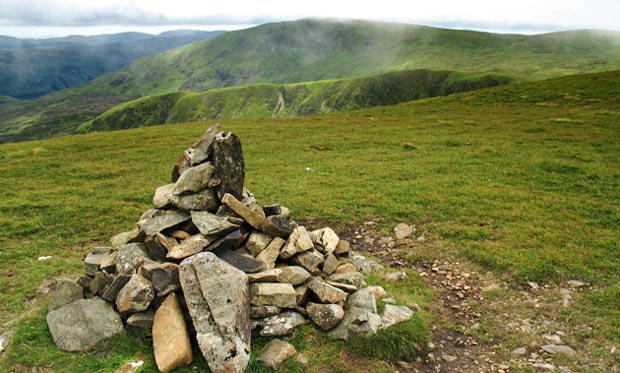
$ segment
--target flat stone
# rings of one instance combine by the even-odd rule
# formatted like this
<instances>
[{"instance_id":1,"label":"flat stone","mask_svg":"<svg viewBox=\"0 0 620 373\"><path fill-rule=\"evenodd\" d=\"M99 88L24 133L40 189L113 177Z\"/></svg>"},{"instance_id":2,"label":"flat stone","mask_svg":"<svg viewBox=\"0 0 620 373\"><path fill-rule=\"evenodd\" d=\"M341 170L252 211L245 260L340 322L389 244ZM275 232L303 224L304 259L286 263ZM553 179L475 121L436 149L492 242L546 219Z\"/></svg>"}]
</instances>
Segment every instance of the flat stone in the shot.
<instances>
[{"instance_id":1,"label":"flat stone","mask_svg":"<svg viewBox=\"0 0 620 373\"><path fill-rule=\"evenodd\" d=\"M333 253L339 256L346 256L346 257L350 256L350 244L348 241L344 240L341 239L336 247Z\"/></svg>"},{"instance_id":2,"label":"flat stone","mask_svg":"<svg viewBox=\"0 0 620 373\"><path fill-rule=\"evenodd\" d=\"M335 273L346 273L357 272L357 268L351 263L345 263L340 265L332 272Z\"/></svg>"},{"instance_id":3,"label":"flat stone","mask_svg":"<svg viewBox=\"0 0 620 373\"><path fill-rule=\"evenodd\" d=\"M312 278L308 283L310 289L317 297L322 303L336 303L342 301L346 299L348 294L345 292L316 278Z\"/></svg>"},{"instance_id":4,"label":"flat stone","mask_svg":"<svg viewBox=\"0 0 620 373\"><path fill-rule=\"evenodd\" d=\"M335 327L344 317L344 309L340 305L334 304L329 304L307 303L306 308L308 315L313 322L322 329L327 331Z\"/></svg>"},{"instance_id":5,"label":"flat stone","mask_svg":"<svg viewBox=\"0 0 620 373\"><path fill-rule=\"evenodd\" d=\"M293 263L297 264L303 267L309 271L309 272L314 273L319 272L319 266L323 263L324 259L323 255L314 249L297 254L291 259Z\"/></svg>"},{"instance_id":6,"label":"flat stone","mask_svg":"<svg viewBox=\"0 0 620 373\"><path fill-rule=\"evenodd\" d=\"M377 312L376 300L372 291L368 288L364 288L358 290L354 293L349 296L345 305L345 309L357 308L364 309L376 314Z\"/></svg>"},{"instance_id":7,"label":"flat stone","mask_svg":"<svg viewBox=\"0 0 620 373\"><path fill-rule=\"evenodd\" d=\"M326 227L311 232L312 241L317 244L321 247L320 251L325 254L332 254L335 250L339 243L340 239L333 229Z\"/></svg>"},{"instance_id":8,"label":"flat stone","mask_svg":"<svg viewBox=\"0 0 620 373\"><path fill-rule=\"evenodd\" d=\"M206 189L196 193L180 195L171 195L171 202L178 208L185 211L213 211L217 210L219 203L216 193L213 189Z\"/></svg>"},{"instance_id":9,"label":"flat stone","mask_svg":"<svg viewBox=\"0 0 620 373\"><path fill-rule=\"evenodd\" d=\"M313 249L314 245L307 230L303 226L299 226L293 230L288 239L285 246L281 250L279 258L283 260L286 260L294 256L295 254L307 251Z\"/></svg>"},{"instance_id":10,"label":"flat stone","mask_svg":"<svg viewBox=\"0 0 620 373\"><path fill-rule=\"evenodd\" d=\"M84 299L84 289L76 282L70 279L66 278L58 278L55 282L55 289L51 300L48 307L48 312L61 308L79 299Z\"/></svg>"},{"instance_id":11,"label":"flat stone","mask_svg":"<svg viewBox=\"0 0 620 373\"><path fill-rule=\"evenodd\" d=\"M210 162L205 162L198 165L188 168L180 175L178 180L176 181L172 190L172 194L178 196L184 194L199 192L209 187L213 187L219 184L219 180L214 180L215 168Z\"/></svg>"},{"instance_id":12,"label":"flat stone","mask_svg":"<svg viewBox=\"0 0 620 373\"><path fill-rule=\"evenodd\" d=\"M243 243L248 235L246 231L242 229L237 229L220 238L204 249L206 251L215 251L227 249L233 251L241 248Z\"/></svg>"},{"instance_id":13,"label":"flat stone","mask_svg":"<svg viewBox=\"0 0 620 373\"><path fill-rule=\"evenodd\" d=\"M221 184L216 187L218 195L221 199L226 194L230 194L237 199L243 199L243 188L245 176L245 164L240 140L235 134L228 132L220 132L215 137L212 149L212 161L215 168L217 177L221 180Z\"/></svg>"},{"instance_id":14,"label":"flat stone","mask_svg":"<svg viewBox=\"0 0 620 373\"><path fill-rule=\"evenodd\" d=\"M273 268L275 269L271 269L251 274L248 274L248 279L250 283L257 282L278 282L278 277L282 274L282 270L278 268Z\"/></svg>"},{"instance_id":15,"label":"flat stone","mask_svg":"<svg viewBox=\"0 0 620 373\"><path fill-rule=\"evenodd\" d=\"M108 253L95 254L91 252L87 256L84 261L84 265L85 273L90 276L94 276L97 271L99 270L101 262L108 256Z\"/></svg>"},{"instance_id":16,"label":"flat stone","mask_svg":"<svg viewBox=\"0 0 620 373\"><path fill-rule=\"evenodd\" d=\"M98 299L80 299L61 308L48 313L46 319L52 337L56 345L61 349L65 351L84 351L94 346L101 341L116 335L123 333L123 326L120 317L104 300Z\"/></svg>"},{"instance_id":17,"label":"flat stone","mask_svg":"<svg viewBox=\"0 0 620 373\"><path fill-rule=\"evenodd\" d=\"M101 298L111 303L115 303L119 292L127 283L131 277L131 275L116 275L112 281L105 287L101 293Z\"/></svg>"},{"instance_id":18,"label":"flat stone","mask_svg":"<svg viewBox=\"0 0 620 373\"><path fill-rule=\"evenodd\" d=\"M294 346L282 340L275 339L266 344L257 360L258 363L273 370L277 370L285 361L294 356L297 352Z\"/></svg>"},{"instance_id":19,"label":"flat stone","mask_svg":"<svg viewBox=\"0 0 620 373\"><path fill-rule=\"evenodd\" d=\"M140 265L140 259L144 257L148 257L146 252L146 248L144 244L136 243L129 243L121 246L118 251L116 269L116 274L123 275L130 275L136 273Z\"/></svg>"},{"instance_id":20,"label":"flat stone","mask_svg":"<svg viewBox=\"0 0 620 373\"><path fill-rule=\"evenodd\" d=\"M333 274L327 277L327 280L355 286L359 289L365 286L365 284L362 273L356 272L348 272L346 273L339 273Z\"/></svg>"},{"instance_id":21,"label":"flat stone","mask_svg":"<svg viewBox=\"0 0 620 373\"><path fill-rule=\"evenodd\" d=\"M264 219L260 229L263 232L271 236L276 237L287 238L291 234L293 229L290 223L290 218L288 214L283 214L277 215L268 216Z\"/></svg>"},{"instance_id":22,"label":"flat stone","mask_svg":"<svg viewBox=\"0 0 620 373\"><path fill-rule=\"evenodd\" d=\"M110 243L114 249L118 249L123 245L130 243L139 242L144 239L144 234L137 227L129 231L120 233L114 236L110 239Z\"/></svg>"},{"instance_id":23,"label":"flat stone","mask_svg":"<svg viewBox=\"0 0 620 373\"><path fill-rule=\"evenodd\" d=\"M385 305L385 310L382 317L382 327L388 327L411 319L414 312L409 307L403 306L399 306L388 304Z\"/></svg>"},{"instance_id":24,"label":"flat stone","mask_svg":"<svg viewBox=\"0 0 620 373\"><path fill-rule=\"evenodd\" d=\"M217 240L217 236L206 236L201 233L194 235L187 238L177 245L171 250L167 253L167 258L176 260L183 259L190 256L202 251L211 244Z\"/></svg>"},{"instance_id":25,"label":"flat stone","mask_svg":"<svg viewBox=\"0 0 620 373\"><path fill-rule=\"evenodd\" d=\"M564 354L572 356L576 355L577 353L574 349L568 346L564 345L548 344L550 345L545 345L541 347L545 352L552 354Z\"/></svg>"},{"instance_id":26,"label":"flat stone","mask_svg":"<svg viewBox=\"0 0 620 373\"><path fill-rule=\"evenodd\" d=\"M213 143L216 135L220 129L220 124L215 124L208 128L204 133L199 140L184 152L184 155L189 165L194 166L199 164L205 161L211 155Z\"/></svg>"},{"instance_id":27,"label":"flat stone","mask_svg":"<svg viewBox=\"0 0 620 373\"><path fill-rule=\"evenodd\" d=\"M305 283L312 275L304 268L300 266L287 266L280 269L281 273L276 280L279 282L288 283L295 286Z\"/></svg>"},{"instance_id":28,"label":"flat stone","mask_svg":"<svg viewBox=\"0 0 620 373\"><path fill-rule=\"evenodd\" d=\"M189 364L192 360L192 348L186 324L180 307L175 294L171 293L159 307L156 312L154 317L152 331L154 355L157 366L160 371L166 373L178 366Z\"/></svg>"},{"instance_id":29,"label":"flat stone","mask_svg":"<svg viewBox=\"0 0 620 373\"><path fill-rule=\"evenodd\" d=\"M249 316L250 310L247 275L241 271L220 259L214 254L210 252L201 252L184 260L180 267L180 279L186 303L196 331L196 338L201 351L213 372L244 372L250 360L250 330Z\"/></svg>"},{"instance_id":30,"label":"flat stone","mask_svg":"<svg viewBox=\"0 0 620 373\"><path fill-rule=\"evenodd\" d=\"M252 319L263 318L276 315L280 313L282 310L282 308L275 306L251 306L250 311L250 316Z\"/></svg>"},{"instance_id":31,"label":"flat stone","mask_svg":"<svg viewBox=\"0 0 620 373\"><path fill-rule=\"evenodd\" d=\"M158 297L162 297L181 289L179 278L179 267L177 264L169 262L164 263L150 262L144 262L140 268L139 273L141 275L151 283Z\"/></svg>"},{"instance_id":32,"label":"flat stone","mask_svg":"<svg viewBox=\"0 0 620 373\"><path fill-rule=\"evenodd\" d=\"M145 220L140 229L147 236L154 236L158 233L166 229L171 228L191 219L190 215L186 212L178 210L174 210L159 210L151 217Z\"/></svg>"},{"instance_id":33,"label":"flat stone","mask_svg":"<svg viewBox=\"0 0 620 373\"><path fill-rule=\"evenodd\" d=\"M350 336L359 336L368 338L373 336L376 334L382 323L381 317L367 310L358 308L351 308L346 312L342 321L333 329L329 331L327 335L331 339L339 339L346 340Z\"/></svg>"},{"instance_id":34,"label":"flat stone","mask_svg":"<svg viewBox=\"0 0 620 373\"><path fill-rule=\"evenodd\" d=\"M297 305L296 301L295 290L291 284L283 283L254 283L250 285L250 304L257 306L261 306L266 305L275 306L283 308L293 308Z\"/></svg>"},{"instance_id":35,"label":"flat stone","mask_svg":"<svg viewBox=\"0 0 620 373\"><path fill-rule=\"evenodd\" d=\"M359 289L356 286L327 280L325 282L331 285L348 293L353 293L357 291Z\"/></svg>"},{"instance_id":36,"label":"flat stone","mask_svg":"<svg viewBox=\"0 0 620 373\"><path fill-rule=\"evenodd\" d=\"M258 211L252 209L246 205L241 202L231 194L225 193L221 199L222 204L228 207L233 211L244 219L248 224L257 229L260 229L265 218L264 213L261 214L259 209Z\"/></svg>"},{"instance_id":37,"label":"flat stone","mask_svg":"<svg viewBox=\"0 0 620 373\"><path fill-rule=\"evenodd\" d=\"M153 325L155 312L151 310L145 310L147 311L133 313L127 320L127 325L131 326L136 327L151 329Z\"/></svg>"},{"instance_id":38,"label":"flat stone","mask_svg":"<svg viewBox=\"0 0 620 373\"><path fill-rule=\"evenodd\" d=\"M221 236L231 232L239 228L239 226L230 222L226 216L219 216L206 211L191 211L191 217L192 221L201 233L208 236L212 235Z\"/></svg>"},{"instance_id":39,"label":"flat stone","mask_svg":"<svg viewBox=\"0 0 620 373\"><path fill-rule=\"evenodd\" d=\"M401 240L406 238L410 236L412 234L412 230L410 226L404 223L400 223L395 226L393 230L396 238L397 240Z\"/></svg>"},{"instance_id":40,"label":"flat stone","mask_svg":"<svg viewBox=\"0 0 620 373\"><path fill-rule=\"evenodd\" d=\"M254 232L250 234L245 246L255 257L257 255L265 249L271 241L272 237L266 234L258 232Z\"/></svg>"},{"instance_id":41,"label":"flat stone","mask_svg":"<svg viewBox=\"0 0 620 373\"><path fill-rule=\"evenodd\" d=\"M254 258L243 255L237 252L225 247L223 248L221 247L213 250L213 252L221 259L246 273L255 273L260 271L264 269L264 265L262 261L256 260Z\"/></svg>"},{"instance_id":42,"label":"flat stone","mask_svg":"<svg viewBox=\"0 0 620 373\"><path fill-rule=\"evenodd\" d=\"M277 315L257 320L252 320L252 328L258 335L266 337L277 337L289 335L299 326L305 324L306 320L300 313L293 311L286 311Z\"/></svg>"},{"instance_id":43,"label":"flat stone","mask_svg":"<svg viewBox=\"0 0 620 373\"><path fill-rule=\"evenodd\" d=\"M153 206L157 209L163 209L168 208L174 206L171 199L173 194L175 184L167 184L157 188L154 194L153 201Z\"/></svg>"},{"instance_id":44,"label":"flat stone","mask_svg":"<svg viewBox=\"0 0 620 373\"><path fill-rule=\"evenodd\" d=\"M325 259L323 263L322 271L328 275L333 273L336 268L340 265L340 263L336 257L333 254L329 253L324 257Z\"/></svg>"},{"instance_id":45,"label":"flat stone","mask_svg":"<svg viewBox=\"0 0 620 373\"><path fill-rule=\"evenodd\" d=\"M286 241L280 237L276 237L271 241L267 247L256 256L256 259L264 263L264 268L269 269L274 269L276 261L279 255L281 249Z\"/></svg>"},{"instance_id":46,"label":"flat stone","mask_svg":"<svg viewBox=\"0 0 620 373\"><path fill-rule=\"evenodd\" d=\"M137 312L146 310L155 296L155 292L150 282L140 275L133 274L127 283L121 290L117 296L116 303L117 310L121 313L130 312Z\"/></svg>"}]
</instances>

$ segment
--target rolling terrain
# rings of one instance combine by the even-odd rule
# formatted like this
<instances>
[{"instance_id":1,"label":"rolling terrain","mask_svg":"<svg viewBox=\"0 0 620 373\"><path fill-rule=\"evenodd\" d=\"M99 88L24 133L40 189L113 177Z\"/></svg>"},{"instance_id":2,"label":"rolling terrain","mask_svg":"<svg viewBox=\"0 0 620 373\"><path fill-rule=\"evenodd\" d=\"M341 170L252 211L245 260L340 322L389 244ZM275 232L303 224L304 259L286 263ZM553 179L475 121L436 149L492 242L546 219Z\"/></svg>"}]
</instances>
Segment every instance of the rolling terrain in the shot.
<instances>
[{"instance_id":1,"label":"rolling terrain","mask_svg":"<svg viewBox=\"0 0 620 373\"><path fill-rule=\"evenodd\" d=\"M216 88L262 84L282 84L368 76L389 72L423 69L461 72L465 73L506 75L518 81L533 80L580 73L620 69L620 38L617 33L601 31L575 31L532 36L495 34L467 31L449 30L418 26L360 21L331 21L307 19L299 21L263 25L250 29L224 33L216 38L138 60L119 71L98 78L84 85L49 94L37 99L0 105L0 141L19 141L75 133L77 127L109 109L125 102L148 96L188 91L199 92Z\"/></svg>"},{"instance_id":2,"label":"rolling terrain","mask_svg":"<svg viewBox=\"0 0 620 373\"><path fill-rule=\"evenodd\" d=\"M418 302L420 318L453 336L446 346L461 338L474 340L479 351L468 357L459 353L457 362L477 360L476 371L488 361L514 370L535 371L534 361L576 371L592 366L599 371L614 371L619 361L613 346L620 344L620 175L617 165L620 154L620 70L506 85L489 89L355 111L294 118L247 118L222 120L222 128L240 136L246 161L246 186L265 204L280 203L288 207L297 221L328 223L339 232L353 232L375 221L377 237L390 236L396 222L413 224L426 239L383 251L409 275L406 281L390 283L371 277L367 281L385 286L398 302ZM45 323L46 298L36 291L52 276L74 276L83 272L82 258L91 246L105 245L112 234L130 229L140 213L151 206L154 188L169 181L171 167L183 151L213 122L194 123L84 134L44 140L0 145L0 289L0 324L16 327L9 350L0 359L1 371L62 370L119 371L135 360L145 360L144 370L156 369L149 346L128 334L86 353L64 354L54 346ZM414 360L427 358L427 352L387 358L371 354L399 344L400 338L421 338L425 328L418 324L360 350L327 340L321 330L302 328L289 341L311 357L307 371L350 371L352 365L379 372L393 372L399 359L422 369ZM465 327L439 317L444 305L427 277L433 263L468 263L470 280L483 297L466 304L477 317ZM552 333L577 351L576 355L550 354L540 349ZM202 370L207 364L198 356L193 364L178 371ZM526 346L526 356L511 354L515 348ZM362 240L355 246L362 251L368 244ZM266 342L258 338L252 342L258 348ZM250 372L263 371L256 365L251 365ZM285 370L301 369L295 365L285 365ZM572 280L586 285L570 286ZM39 256L52 256L41 262Z\"/></svg>"},{"instance_id":3,"label":"rolling terrain","mask_svg":"<svg viewBox=\"0 0 620 373\"><path fill-rule=\"evenodd\" d=\"M72 37L36 40L8 38L0 39L0 95L9 96L20 99L30 99L87 82L99 76L118 70L138 58L148 56L221 34L222 32L188 31L171 31L156 36L142 33L126 33L85 37Z\"/></svg>"}]
</instances>

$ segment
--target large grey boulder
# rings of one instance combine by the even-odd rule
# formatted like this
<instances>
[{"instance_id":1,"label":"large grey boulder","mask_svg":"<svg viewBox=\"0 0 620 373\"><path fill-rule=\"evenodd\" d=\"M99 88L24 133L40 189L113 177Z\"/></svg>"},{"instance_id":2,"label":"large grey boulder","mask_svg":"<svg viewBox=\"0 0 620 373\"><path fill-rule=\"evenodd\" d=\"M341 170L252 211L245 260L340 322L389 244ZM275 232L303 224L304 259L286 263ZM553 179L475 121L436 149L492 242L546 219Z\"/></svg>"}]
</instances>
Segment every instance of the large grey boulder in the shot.
<instances>
[{"instance_id":1,"label":"large grey boulder","mask_svg":"<svg viewBox=\"0 0 620 373\"><path fill-rule=\"evenodd\" d=\"M367 310L359 308L350 308L345 314L344 318L338 326L328 332L328 337L332 339L341 339L345 340L350 336L371 337L375 335L382 324L382 320L380 316Z\"/></svg>"},{"instance_id":2,"label":"large grey boulder","mask_svg":"<svg viewBox=\"0 0 620 373\"><path fill-rule=\"evenodd\" d=\"M84 351L94 346L101 341L123 332L123 325L120 317L103 299L81 299L47 314L47 324L54 341L59 348L65 351Z\"/></svg>"},{"instance_id":3,"label":"large grey boulder","mask_svg":"<svg viewBox=\"0 0 620 373\"><path fill-rule=\"evenodd\" d=\"M186 259L180 264L180 279L186 302L196 333L196 338L201 351L213 372L243 372L249 363L251 334L249 319L250 309L248 289L248 280L246 274L220 259L214 254L210 252L202 252Z\"/></svg>"},{"instance_id":4,"label":"large grey boulder","mask_svg":"<svg viewBox=\"0 0 620 373\"><path fill-rule=\"evenodd\" d=\"M48 307L48 310L51 311L58 309L77 300L84 298L83 294L84 290L78 283L70 279L66 278L57 278L56 281L55 288L52 299Z\"/></svg>"}]
</instances>

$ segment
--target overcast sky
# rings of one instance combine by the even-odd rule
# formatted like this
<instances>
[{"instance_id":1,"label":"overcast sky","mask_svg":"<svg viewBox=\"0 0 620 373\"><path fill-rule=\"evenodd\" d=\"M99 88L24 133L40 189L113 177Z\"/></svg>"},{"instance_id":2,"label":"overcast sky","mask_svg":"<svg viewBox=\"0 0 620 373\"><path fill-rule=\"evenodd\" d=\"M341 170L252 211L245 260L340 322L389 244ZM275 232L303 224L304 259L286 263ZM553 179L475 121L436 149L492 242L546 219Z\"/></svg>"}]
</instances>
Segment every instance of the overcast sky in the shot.
<instances>
[{"instance_id":1,"label":"overcast sky","mask_svg":"<svg viewBox=\"0 0 620 373\"><path fill-rule=\"evenodd\" d=\"M21 37L44 37L77 34L87 35L118 32L131 30L154 33L172 29L189 28L210 30L247 28L258 24L311 17L349 18L401 22L460 29L466 29L510 33L538 33L572 29L599 29L620 30L620 0L460 0L413 0L349 1L327 0L298 1L292 0L258 0L250 1L228 0L219 1L201 0L0 0L0 34Z\"/></svg>"}]
</instances>

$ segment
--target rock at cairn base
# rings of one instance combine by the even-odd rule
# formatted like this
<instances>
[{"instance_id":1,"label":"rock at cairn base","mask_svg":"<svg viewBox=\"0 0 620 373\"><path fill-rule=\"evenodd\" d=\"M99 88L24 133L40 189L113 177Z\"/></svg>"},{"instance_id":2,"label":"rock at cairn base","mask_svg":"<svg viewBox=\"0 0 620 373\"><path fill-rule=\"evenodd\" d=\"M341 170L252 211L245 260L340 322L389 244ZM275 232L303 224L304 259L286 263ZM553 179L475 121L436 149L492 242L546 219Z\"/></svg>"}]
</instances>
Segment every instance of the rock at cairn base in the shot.
<instances>
[{"instance_id":1,"label":"rock at cairn base","mask_svg":"<svg viewBox=\"0 0 620 373\"><path fill-rule=\"evenodd\" d=\"M172 292L160 306L155 315L152 328L154 353L157 366L161 372L168 372L180 365L189 364L192 360L192 349L187 329L182 312L180 308L175 294Z\"/></svg>"}]
</instances>

